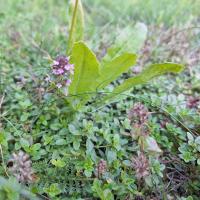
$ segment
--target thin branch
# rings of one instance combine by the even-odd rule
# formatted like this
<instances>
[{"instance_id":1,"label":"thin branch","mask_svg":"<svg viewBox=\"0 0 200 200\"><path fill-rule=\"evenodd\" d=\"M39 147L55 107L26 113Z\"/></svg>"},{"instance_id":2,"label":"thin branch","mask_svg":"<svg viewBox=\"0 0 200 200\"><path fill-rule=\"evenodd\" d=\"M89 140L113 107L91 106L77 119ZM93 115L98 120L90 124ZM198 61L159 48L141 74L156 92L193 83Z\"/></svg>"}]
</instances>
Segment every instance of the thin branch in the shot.
<instances>
[{"instance_id":1,"label":"thin branch","mask_svg":"<svg viewBox=\"0 0 200 200\"><path fill-rule=\"evenodd\" d=\"M9 177L9 174L8 174L6 166L4 160L3 151L1 143L0 145L0 152L2 160L2 165L4 169L4 171L7 177Z\"/></svg>"}]
</instances>

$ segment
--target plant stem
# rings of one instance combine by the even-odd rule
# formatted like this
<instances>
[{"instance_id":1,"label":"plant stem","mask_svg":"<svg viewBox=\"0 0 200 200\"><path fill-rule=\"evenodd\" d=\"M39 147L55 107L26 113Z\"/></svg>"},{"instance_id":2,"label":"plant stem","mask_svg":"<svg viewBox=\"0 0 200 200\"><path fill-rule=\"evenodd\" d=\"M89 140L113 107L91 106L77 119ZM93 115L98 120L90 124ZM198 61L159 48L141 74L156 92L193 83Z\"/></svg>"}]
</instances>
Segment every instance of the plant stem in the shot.
<instances>
[{"instance_id":1,"label":"plant stem","mask_svg":"<svg viewBox=\"0 0 200 200\"><path fill-rule=\"evenodd\" d=\"M9 175L7 171L6 165L5 165L3 153L2 147L0 144L0 152L2 160L2 165L5 173L8 178L9 176Z\"/></svg>"},{"instance_id":2,"label":"plant stem","mask_svg":"<svg viewBox=\"0 0 200 200\"><path fill-rule=\"evenodd\" d=\"M73 36L72 38L74 30L74 29L76 18L77 11L79 0L75 0L75 7L74 7L72 19L71 24L69 36L69 40L68 41L69 46L68 53L71 49L73 41Z\"/></svg>"}]
</instances>

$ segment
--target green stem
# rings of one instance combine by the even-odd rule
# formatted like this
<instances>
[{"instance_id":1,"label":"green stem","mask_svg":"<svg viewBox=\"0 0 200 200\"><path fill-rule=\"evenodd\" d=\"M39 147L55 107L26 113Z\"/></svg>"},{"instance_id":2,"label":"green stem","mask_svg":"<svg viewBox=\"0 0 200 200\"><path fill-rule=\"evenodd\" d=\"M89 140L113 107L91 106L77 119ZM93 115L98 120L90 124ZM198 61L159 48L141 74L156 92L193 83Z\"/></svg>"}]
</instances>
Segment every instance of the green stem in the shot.
<instances>
[{"instance_id":1,"label":"green stem","mask_svg":"<svg viewBox=\"0 0 200 200\"><path fill-rule=\"evenodd\" d=\"M73 11L73 15L72 18L70 30L68 44L69 44L69 48L67 52L68 54L70 51L72 46L73 40L73 36L72 38L73 35L75 23L76 19L77 11L79 0L75 0L75 6Z\"/></svg>"},{"instance_id":2,"label":"green stem","mask_svg":"<svg viewBox=\"0 0 200 200\"><path fill-rule=\"evenodd\" d=\"M7 171L6 165L5 165L3 153L2 146L0 144L0 150L2 161L2 165L5 173L8 178L9 176L9 175Z\"/></svg>"}]
</instances>

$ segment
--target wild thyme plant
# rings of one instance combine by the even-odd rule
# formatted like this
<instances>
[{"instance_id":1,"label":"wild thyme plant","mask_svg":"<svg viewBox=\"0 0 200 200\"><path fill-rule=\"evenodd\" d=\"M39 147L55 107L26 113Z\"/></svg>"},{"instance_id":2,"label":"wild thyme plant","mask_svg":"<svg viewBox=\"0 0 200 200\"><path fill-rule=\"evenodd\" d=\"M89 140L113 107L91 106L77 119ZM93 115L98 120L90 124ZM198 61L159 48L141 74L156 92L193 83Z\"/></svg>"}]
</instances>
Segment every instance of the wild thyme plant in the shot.
<instances>
[{"instance_id":1,"label":"wild thyme plant","mask_svg":"<svg viewBox=\"0 0 200 200\"><path fill-rule=\"evenodd\" d=\"M51 75L47 77L46 76L46 81L47 81L54 84L59 89L63 89L64 94L67 96L68 90L69 85L70 87L71 81L71 75L75 74L74 73L74 65L69 63L69 57L63 56L59 56L54 60L53 61Z\"/></svg>"},{"instance_id":2,"label":"wild thyme plant","mask_svg":"<svg viewBox=\"0 0 200 200\"><path fill-rule=\"evenodd\" d=\"M128 52L126 52L126 46L123 41L124 37L119 39L122 40L116 44L119 45L110 48L108 52L100 62L97 60L96 56L88 47L83 41L84 25L84 17L82 5L81 0L73 0L71 3L70 10L73 10L70 28L67 50L68 56L70 56L70 61L66 60L66 64L71 63L70 66L74 68L73 75L69 69L69 71L71 74L69 80L69 75L65 73L65 67L60 65L60 63L57 65L54 64L54 74L65 77L65 84L61 81L56 84L58 88L67 88L67 100L72 106L76 110L83 106L97 95L98 90L102 90L113 81L115 81L119 76L128 71L130 67L133 67L136 62L137 58L136 54ZM155 64L151 65L146 68L140 73L135 76L128 79L118 86L115 87L111 93L104 96L97 104L98 106L103 105L107 102L113 101L117 96L129 90L135 86L139 84L143 84L147 82L153 78L166 73L171 72L177 73L184 69L182 65L174 63L164 63L162 64ZM139 34L143 34L146 29L142 28ZM141 45L144 41L145 37L143 37L140 42ZM127 31L125 28L124 35ZM123 52L120 56L119 52ZM130 51L132 50L129 48L127 49ZM127 41L125 44L129 43ZM62 66L58 69L56 68Z\"/></svg>"},{"instance_id":3,"label":"wild thyme plant","mask_svg":"<svg viewBox=\"0 0 200 200\"><path fill-rule=\"evenodd\" d=\"M175 63L167 63L155 64L145 67L143 71L137 70L132 78L127 72L136 64L137 56L134 52L142 46L147 34L147 28L144 24L138 23L133 27L129 24L116 39L113 45L109 47L101 58L95 55L84 41L84 15L81 0L72 0L70 4L70 11L72 18L70 23L66 55L59 55L52 60L50 73L45 79L64 99L58 101L53 93L44 94L41 109L34 106L34 99L28 99L28 94L24 95L25 89L24 85L16 88L15 102L20 104L21 108L14 107L16 122L19 118L22 124L16 127L21 131L15 130L9 122L7 132L2 131L0 139L10 151L23 149L26 153L15 153L8 162L9 174L15 176L19 183L30 184L31 190L45 198L60 199L90 199L99 198L103 200L124 199L144 199L144 195L148 190L148 199L152 197L149 191L154 188L153 192L159 190L162 186L162 179L164 167L160 155L164 152L163 146L169 148L170 139L166 138L166 142L160 149L164 136L156 137L157 131L153 135L149 125L150 111L141 103L136 103L126 116L123 116L132 104L132 99L118 103L105 106L108 103L121 100L135 86L146 83L153 78L169 72L176 73L182 70L183 66ZM179 149L181 158L187 162L199 161L199 138L194 138L188 134L189 145L183 143ZM187 107L198 107L199 101L190 99ZM34 183L35 173L39 175L38 182ZM83 112L85 107L89 110L95 109L95 112ZM3 188L3 195L8 195L7 189ZM129 131L128 137L123 135L124 131ZM99 106L104 106L104 111L98 110ZM121 75L127 77L117 81ZM167 128L166 123L161 129ZM70 118L77 113L76 118ZM170 171L169 179L173 176ZM191 152L195 152L194 157Z\"/></svg>"}]
</instances>

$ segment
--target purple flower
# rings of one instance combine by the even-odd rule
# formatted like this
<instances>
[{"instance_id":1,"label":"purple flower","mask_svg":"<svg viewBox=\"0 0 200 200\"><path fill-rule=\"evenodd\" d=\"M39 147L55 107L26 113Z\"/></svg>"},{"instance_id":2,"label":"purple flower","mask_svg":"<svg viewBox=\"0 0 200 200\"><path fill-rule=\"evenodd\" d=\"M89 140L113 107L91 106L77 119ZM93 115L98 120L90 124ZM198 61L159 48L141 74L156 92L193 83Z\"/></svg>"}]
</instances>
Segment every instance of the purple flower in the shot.
<instances>
[{"instance_id":1,"label":"purple flower","mask_svg":"<svg viewBox=\"0 0 200 200\"><path fill-rule=\"evenodd\" d=\"M16 177L17 180L22 183L30 183L34 182L34 175L32 167L32 162L29 156L29 155L22 151L20 151L16 153L13 153L11 158L8 162L8 167L11 174Z\"/></svg>"},{"instance_id":2,"label":"purple flower","mask_svg":"<svg viewBox=\"0 0 200 200\"><path fill-rule=\"evenodd\" d=\"M62 88L62 84L61 83L57 83L56 85L58 89L59 87L59 89Z\"/></svg>"},{"instance_id":3,"label":"purple flower","mask_svg":"<svg viewBox=\"0 0 200 200\"><path fill-rule=\"evenodd\" d=\"M67 80L66 81L66 86L69 86L71 84L71 80L69 79Z\"/></svg>"},{"instance_id":4,"label":"purple flower","mask_svg":"<svg viewBox=\"0 0 200 200\"><path fill-rule=\"evenodd\" d=\"M60 75L64 73L64 70L61 68L57 70L57 74Z\"/></svg>"},{"instance_id":5,"label":"purple flower","mask_svg":"<svg viewBox=\"0 0 200 200\"><path fill-rule=\"evenodd\" d=\"M70 66L69 65L65 65L64 68L67 72L68 71L70 70Z\"/></svg>"},{"instance_id":6,"label":"purple flower","mask_svg":"<svg viewBox=\"0 0 200 200\"><path fill-rule=\"evenodd\" d=\"M59 65L59 62L55 60L53 61L53 65Z\"/></svg>"},{"instance_id":7,"label":"purple flower","mask_svg":"<svg viewBox=\"0 0 200 200\"><path fill-rule=\"evenodd\" d=\"M57 63L52 65L57 66L61 67L62 66L63 67L68 64L69 64L69 58L65 56L59 56L55 59L54 63Z\"/></svg>"},{"instance_id":8,"label":"purple flower","mask_svg":"<svg viewBox=\"0 0 200 200\"><path fill-rule=\"evenodd\" d=\"M64 66L64 68L67 72L68 71L74 70L74 65L72 64L68 64Z\"/></svg>"},{"instance_id":9,"label":"purple flower","mask_svg":"<svg viewBox=\"0 0 200 200\"><path fill-rule=\"evenodd\" d=\"M140 124L142 125L143 124L147 121L149 112L148 110L142 103L138 102L139 103L135 103L133 107L129 110L128 115L129 120L133 122L136 121Z\"/></svg>"},{"instance_id":10,"label":"purple flower","mask_svg":"<svg viewBox=\"0 0 200 200\"><path fill-rule=\"evenodd\" d=\"M187 100L187 107L191 109L196 108L197 109L200 104L200 98L199 97L189 96Z\"/></svg>"},{"instance_id":11,"label":"purple flower","mask_svg":"<svg viewBox=\"0 0 200 200\"><path fill-rule=\"evenodd\" d=\"M107 162L105 160L101 159L96 167L95 172L96 177L100 178L100 177L106 173L107 169Z\"/></svg>"},{"instance_id":12,"label":"purple flower","mask_svg":"<svg viewBox=\"0 0 200 200\"><path fill-rule=\"evenodd\" d=\"M49 82L51 80L49 76L48 75L45 79L46 82Z\"/></svg>"},{"instance_id":13,"label":"purple flower","mask_svg":"<svg viewBox=\"0 0 200 200\"><path fill-rule=\"evenodd\" d=\"M52 72L53 74L57 75L58 73L56 69L53 69Z\"/></svg>"},{"instance_id":14,"label":"purple flower","mask_svg":"<svg viewBox=\"0 0 200 200\"><path fill-rule=\"evenodd\" d=\"M53 59L52 68L52 74L51 81L55 83L57 88L61 88L65 86L65 87L69 87L70 83L71 85L71 80L70 78L73 73L74 75L74 64L69 63L69 61L70 57L62 56L58 56L54 61Z\"/></svg>"},{"instance_id":15,"label":"purple flower","mask_svg":"<svg viewBox=\"0 0 200 200\"><path fill-rule=\"evenodd\" d=\"M145 178L145 177L149 175L150 171L148 158L146 157L144 153L140 152L138 156L137 157L133 157L132 160L132 166L134 169L136 174L136 178L139 179Z\"/></svg>"}]
</instances>

